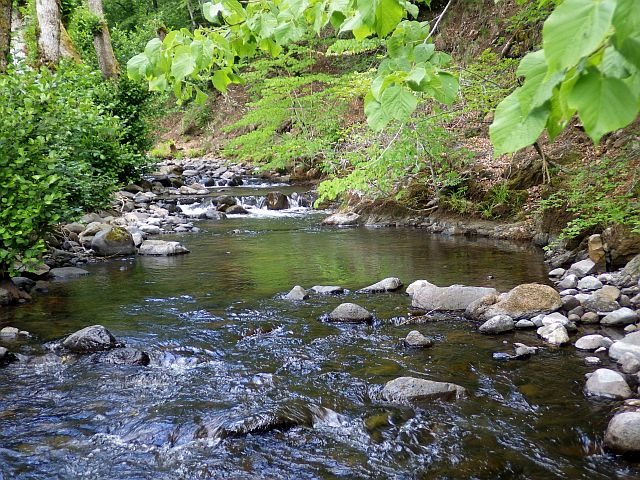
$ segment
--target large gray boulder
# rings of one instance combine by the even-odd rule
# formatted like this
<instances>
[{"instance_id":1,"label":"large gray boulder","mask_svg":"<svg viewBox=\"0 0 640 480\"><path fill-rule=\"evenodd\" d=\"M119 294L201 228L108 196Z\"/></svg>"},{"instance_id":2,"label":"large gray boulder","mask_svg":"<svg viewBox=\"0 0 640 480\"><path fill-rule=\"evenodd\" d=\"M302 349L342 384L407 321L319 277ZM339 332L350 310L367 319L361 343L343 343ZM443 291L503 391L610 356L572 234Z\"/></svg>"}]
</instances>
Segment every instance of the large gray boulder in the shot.
<instances>
[{"instance_id":1,"label":"large gray boulder","mask_svg":"<svg viewBox=\"0 0 640 480\"><path fill-rule=\"evenodd\" d=\"M596 271L596 264L590 259L586 259L572 264L568 270L568 274L572 274L576 275L579 279L591 274Z\"/></svg>"},{"instance_id":2,"label":"large gray boulder","mask_svg":"<svg viewBox=\"0 0 640 480\"><path fill-rule=\"evenodd\" d=\"M622 307L608 314L603 318L601 319L600 324L606 326L623 326L628 325L634 323L638 321L638 315L635 311L631 309L626 307Z\"/></svg>"},{"instance_id":3,"label":"large gray boulder","mask_svg":"<svg viewBox=\"0 0 640 480\"><path fill-rule=\"evenodd\" d=\"M599 348L603 347L608 348L612 345L613 341L609 338L598 334L593 334L591 335L587 335L580 338L575 342L575 347L580 350L590 351L594 351Z\"/></svg>"},{"instance_id":4,"label":"large gray boulder","mask_svg":"<svg viewBox=\"0 0 640 480\"><path fill-rule=\"evenodd\" d=\"M323 220L322 223L324 225L349 226L356 225L360 219L360 215L356 213L334 213Z\"/></svg>"},{"instance_id":5,"label":"large gray boulder","mask_svg":"<svg viewBox=\"0 0 640 480\"><path fill-rule=\"evenodd\" d=\"M101 362L119 365L136 365L145 366L150 364L150 358L147 352L128 347L123 348L118 348L105 353L100 359Z\"/></svg>"},{"instance_id":6,"label":"large gray boulder","mask_svg":"<svg viewBox=\"0 0 640 480\"><path fill-rule=\"evenodd\" d=\"M361 306L351 303L344 303L337 306L329 315L328 320L334 322L361 323L370 321L373 317L373 315Z\"/></svg>"},{"instance_id":7,"label":"large gray boulder","mask_svg":"<svg viewBox=\"0 0 640 480\"><path fill-rule=\"evenodd\" d=\"M612 359L617 360L621 358L625 353L629 353L635 356L640 361L640 330L626 335L625 337L613 343L609 349L609 355Z\"/></svg>"},{"instance_id":8,"label":"large gray boulder","mask_svg":"<svg viewBox=\"0 0 640 480\"><path fill-rule=\"evenodd\" d=\"M340 286L323 286L315 285L317 286L312 286L310 290L317 294L324 295L336 295L344 293L345 289Z\"/></svg>"},{"instance_id":9,"label":"large gray boulder","mask_svg":"<svg viewBox=\"0 0 640 480\"><path fill-rule=\"evenodd\" d=\"M633 394L623 376L618 372L608 369L601 368L589 375L584 390L586 395L591 396L597 396L615 399L625 399L630 398Z\"/></svg>"},{"instance_id":10,"label":"large gray boulder","mask_svg":"<svg viewBox=\"0 0 640 480\"><path fill-rule=\"evenodd\" d=\"M90 274L87 270L75 267L62 267L58 268L54 268L49 271L51 277L56 280L64 280L81 277Z\"/></svg>"},{"instance_id":11,"label":"large gray boulder","mask_svg":"<svg viewBox=\"0 0 640 480\"><path fill-rule=\"evenodd\" d=\"M290 300L299 301L304 300L309 297L309 296L306 290L302 287L298 285L297 285L293 287L291 291L284 296L285 299Z\"/></svg>"},{"instance_id":12,"label":"large gray boulder","mask_svg":"<svg viewBox=\"0 0 640 480\"><path fill-rule=\"evenodd\" d=\"M100 325L94 325L82 329L68 336L62 343L63 347L75 353L87 353L108 350L116 346L116 340L110 332L104 327Z\"/></svg>"},{"instance_id":13,"label":"large gray boulder","mask_svg":"<svg viewBox=\"0 0 640 480\"><path fill-rule=\"evenodd\" d=\"M91 247L97 256L108 257L133 255L136 251L135 243L130 232L121 227L110 227L96 233L91 242Z\"/></svg>"},{"instance_id":14,"label":"large gray boulder","mask_svg":"<svg viewBox=\"0 0 640 480\"><path fill-rule=\"evenodd\" d=\"M382 392L382 397L389 402L394 402L407 403L427 400L439 398L446 399L457 399L465 396L466 390L462 387L452 383L440 382L410 377L401 377L387 382Z\"/></svg>"},{"instance_id":15,"label":"large gray boulder","mask_svg":"<svg viewBox=\"0 0 640 480\"><path fill-rule=\"evenodd\" d=\"M617 453L626 454L640 454L640 411L629 411L616 414L610 421L607 427L604 440L605 446Z\"/></svg>"},{"instance_id":16,"label":"large gray boulder","mask_svg":"<svg viewBox=\"0 0 640 480\"><path fill-rule=\"evenodd\" d=\"M604 291L602 290L598 290L581 302L586 311L597 312L611 312L621 307L615 300L612 300L611 295L608 290Z\"/></svg>"},{"instance_id":17,"label":"large gray boulder","mask_svg":"<svg viewBox=\"0 0 640 480\"><path fill-rule=\"evenodd\" d=\"M188 253L190 251L179 242L174 241L152 240L144 240L140 246L138 252L140 255L163 256L169 256Z\"/></svg>"},{"instance_id":18,"label":"large gray boulder","mask_svg":"<svg viewBox=\"0 0 640 480\"><path fill-rule=\"evenodd\" d=\"M281 210L289 208L289 202L287 196L280 192L269 192L266 197L266 205L269 210Z\"/></svg>"},{"instance_id":19,"label":"large gray boulder","mask_svg":"<svg viewBox=\"0 0 640 480\"><path fill-rule=\"evenodd\" d=\"M636 255L631 261L630 260L621 272L617 279L617 283L621 286L626 287L630 287L638 284L640 280L640 255Z\"/></svg>"},{"instance_id":20,"label":"large gray boulder","mask_svg":"<svg viewBox=\"0 0 640 480\"><path fill-rule=\"evenodd\" d=\"M482 324L479 328L479 332L483 334L498 334L507 332L511 331L515 329L515 324L512 318L506 315L498 315L491 318Z\"/></svg>"},{"instance_id":21,"label":"large gray boulder","mask_svg":"<svg viewBox=\"0 0 640 480\"><path fill-rule=\"evenodd\" d=\"M400 289L403 285L399 278L393 277L389 277L380 281L368 286L361 289L356 292L359 293L377 293L393 291Z\"/></svg>"},{"instance_id":22,"label":"large gray boulder","mask_svg":"<svg viewBox=\"0 0 640 480\"><path fill-rule=\"evenodd\" d=\"M558 292L553 288L546 285L532 283L519 285L500 297L496 304L485 306L480 305L475 311L471 312L467 310L466 315L479 320L487 320L497 315L506 315L516 320L526 318L528 319L540 314L545 314L553 312L561 308L562 304L561 298Z\"/></svg>"},{"instance_id":23,"label":"large gray boulder","mask_svg":"<svg viewBox=\"0 0 640 480\"><path fill-rule=\"evenodd\" d=\"M472 303L479 300L484 297L497 294L496 290L492 288L455 285L447 287L440 287L430 284L418 288L413 291L412 300L412 306L427 310L450 311L466 310Z\"/></svg>"}]
</instances>

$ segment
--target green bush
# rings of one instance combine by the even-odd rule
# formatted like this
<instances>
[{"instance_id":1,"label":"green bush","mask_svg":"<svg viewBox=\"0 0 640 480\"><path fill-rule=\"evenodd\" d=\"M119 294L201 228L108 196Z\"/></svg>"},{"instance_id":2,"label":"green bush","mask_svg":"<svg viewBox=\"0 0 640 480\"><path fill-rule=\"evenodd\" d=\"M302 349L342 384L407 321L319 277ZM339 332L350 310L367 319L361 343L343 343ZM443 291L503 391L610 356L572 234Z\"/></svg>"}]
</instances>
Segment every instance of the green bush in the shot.
<instances>
[{"instance_id":1,"label":"green bush","mask_svg":"<svg viewBox=\"0 0 640 480\"><path fill-rule=\"evenodd\" d=\"M117 88L113 83L103 81L99 73L87 67L62 63L55 74L46 69L0 75L0 156L0 184L2 188L0 200L0 274L11 273L16 260L29 267L33 265L44 248L43 235L62 219L71 218L82 211L101 208L108 204L112 192L119 182L125 182L138 177L145 160L133 143L127 143L127 130L112 112L117 105Z\"/></svg>"}]
</instances>

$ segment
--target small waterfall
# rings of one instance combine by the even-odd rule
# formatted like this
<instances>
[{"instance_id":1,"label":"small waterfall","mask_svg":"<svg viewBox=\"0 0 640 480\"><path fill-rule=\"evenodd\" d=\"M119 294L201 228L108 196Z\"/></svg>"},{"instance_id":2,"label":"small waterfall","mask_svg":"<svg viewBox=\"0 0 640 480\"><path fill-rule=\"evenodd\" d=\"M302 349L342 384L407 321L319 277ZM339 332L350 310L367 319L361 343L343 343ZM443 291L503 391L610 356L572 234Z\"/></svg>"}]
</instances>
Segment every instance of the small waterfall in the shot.
<instances>
[{"instance_id":1,"label":"small waterfall","mask_svg":"<svg viewBox=\"0 0 640 480\"><path fill-rule=\"evenodd\" d=\"M199 201L186 203L182 202L178 203L178 208L186 215L193 218L210 219L217 218L219 212L224 212L226 208L219 209L219 204L230 205L231 201L245 209L250 215L259 216L282 216L303 214L312 210L314 198L312 192L299 193L294 192L286 196L285 208L277 209L269 209L267 202L267 195L239 195L231 197L209 197Z\"/></svg>"}]
</instances>

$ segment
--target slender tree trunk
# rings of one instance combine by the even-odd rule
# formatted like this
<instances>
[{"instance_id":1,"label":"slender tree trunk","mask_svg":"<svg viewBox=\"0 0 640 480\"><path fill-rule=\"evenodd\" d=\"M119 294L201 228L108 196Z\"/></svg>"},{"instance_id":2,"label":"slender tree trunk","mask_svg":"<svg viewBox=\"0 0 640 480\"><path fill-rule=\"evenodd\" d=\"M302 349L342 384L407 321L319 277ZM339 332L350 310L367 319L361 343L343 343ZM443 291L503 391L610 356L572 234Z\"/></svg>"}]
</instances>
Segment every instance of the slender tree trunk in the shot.
<instances>
[{"instance_id":1,"label":"slender tree trunk","mask_svg":"<svg viewBox=\"0 0 640 480\"><path fill-rule=\"evenodd\" d=\"M38 43L42 60L46 63L53 64L58 63L61 55L60 50L60 26L61 22L60 13L56 0L36 0L36 11L39 28Z\"/></svg>"},{"instance_id":2,"label":"slender tree trunk","mask_svg":"<svg viewBox=\"0 0 640 480\"><path fill-rule=\"evenodd\" d=\"M5 73L8 65L8 57L10 52L11 30L12 4L12 0L0 0L0 74Z\"/></svg>"},{"instance_id":3,"label":"slender tree trunk","mask_svg":"<svg viewBox=\"0 0 640 480\"><path fill-rule=\"evenodd\" d=\"M197 22L195 21L193 9L190 0L185 0L186 2L187 9L189 14L193 29L195 30L198 26Z\"/></svg>"},{"instance_id":4,"label":"slender tree trunk","mask_svg":"<svg viewBox=\"0 0 640 480\"><path fill-rule=\"evenodd\" d=\"M110 35L105 19L103 11L102 0L88 0L88 7L90 12L98 17L101 21L101 27L94 32L94 45L96 52L100 69L104 78L109 79L118 77L118 65L112 47Z\"/></svg>"}]
</instances>

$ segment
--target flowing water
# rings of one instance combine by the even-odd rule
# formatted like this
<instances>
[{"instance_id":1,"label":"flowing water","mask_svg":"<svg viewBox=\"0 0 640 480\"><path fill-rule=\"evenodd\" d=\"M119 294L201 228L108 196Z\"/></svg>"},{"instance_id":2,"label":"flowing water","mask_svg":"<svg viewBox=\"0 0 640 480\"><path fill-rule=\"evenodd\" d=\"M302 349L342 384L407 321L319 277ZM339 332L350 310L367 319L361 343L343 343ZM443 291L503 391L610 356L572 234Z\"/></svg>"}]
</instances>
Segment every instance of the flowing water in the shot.
<instances>
[{"instance_id":1,"label":"flowing water","mask_svg":"<svg viewBox=\"0 0 640 480\"><path fill-rule=\"evenodd\" d=\"M181 257L121 259L88 266L89 277L54 284L30 306L1 310L0 325L13 325L33 333L33 338L6 346L31 357L0 369L0 479L305 479L560 478L583 479L639 478L637 466L605 453L601 447L603 432L615 403L590 401L581 394L587 368L574 348L548 349L526 361L495 362L491 353L510 350L513 341L539 345L532 331L487 338L476 333L476 325L455 316L442 316L420 325L404 324L410 299L401 293L358 295L355 290L388 276L398 276L406 283L423 278L444 286L455 283L492 286L505 290L523 282L546 281L540 253L524 246L481 240L430 236L418 230L319 227L321 216L293 210L277 216L234 217L218 222L200 221L201 233L174 237L184 242L193 253ZM105 325L119 341L150 353L150 366L113 365L100 362L100 355L79 357L52 355L56 342L73 331L95 323ZM435 400L416 407L392 405L381 400L380 391L386 381L404 375L459 383L470 391L469 397L454 403ZM344 301L353 301L376 313L373 325L324 324L319 318ZM283 300L282 295L294 285L341 285L352 291L340 296L313 297L302 303ZM405 350L400 340L413 328L437 339L433 349Z\"/></svg>"}]
</instances>

